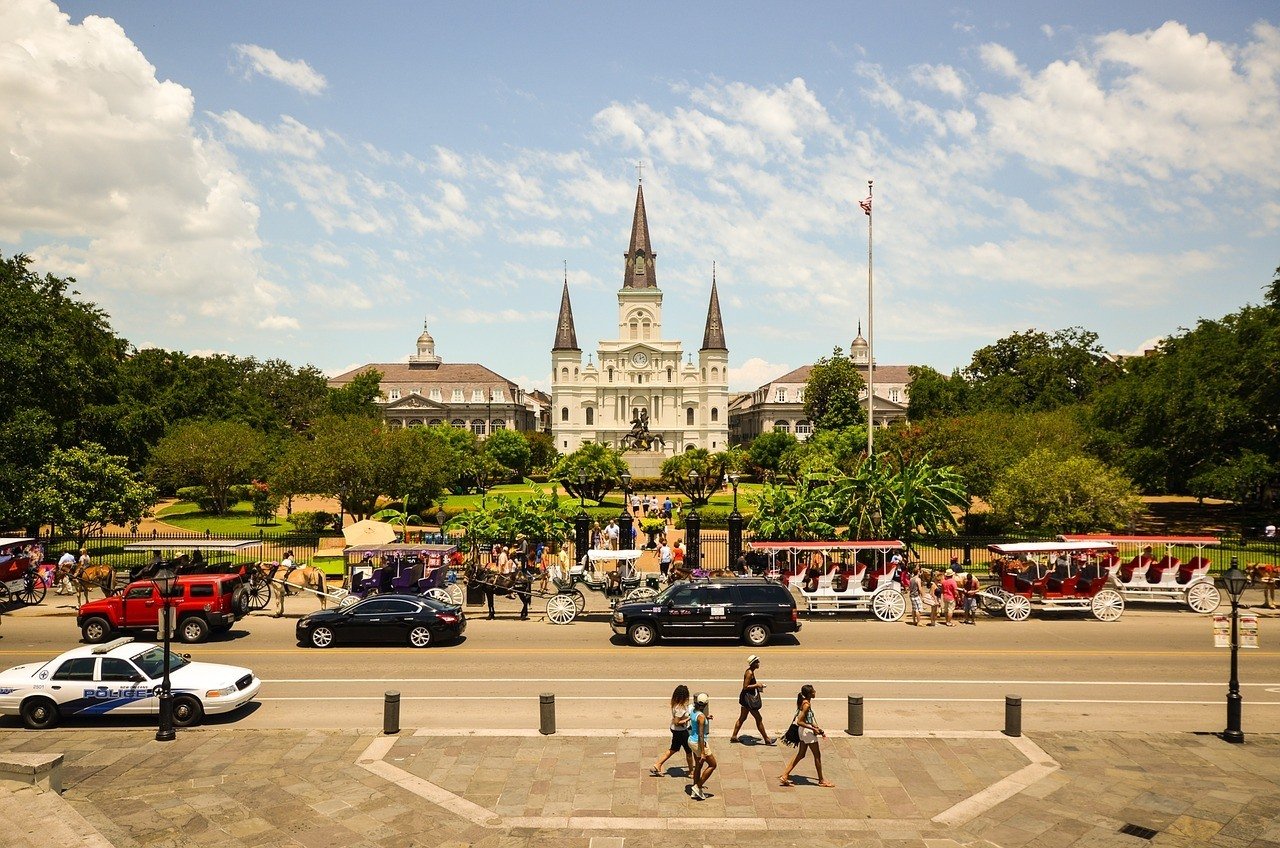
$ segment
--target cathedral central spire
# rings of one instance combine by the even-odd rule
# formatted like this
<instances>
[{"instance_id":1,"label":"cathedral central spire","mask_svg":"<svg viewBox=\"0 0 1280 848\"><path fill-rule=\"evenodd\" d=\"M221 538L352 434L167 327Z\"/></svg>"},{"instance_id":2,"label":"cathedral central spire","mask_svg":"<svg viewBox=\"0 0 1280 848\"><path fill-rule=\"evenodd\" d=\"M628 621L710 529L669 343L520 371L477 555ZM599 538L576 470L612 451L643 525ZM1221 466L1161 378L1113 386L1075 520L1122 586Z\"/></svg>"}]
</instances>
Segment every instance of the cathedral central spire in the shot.
<instances>
[{"instance_id":1,"label":"cathedral central spire","mask_svg":"<svg viewBox=\"0 0 1280 848\"><path fill-rule=\"evenodd\" d=\"M638 185L629 249L625 257L626 261L623 285L623 289L656 288L655 254L651 247L642 184Z\"/></svg>"},{"instance_id":2,"label":"cathedral central spire","mask_svg":"<svg viewBox=\"0 0 1280 848\"><path fill-rule=\"evenodd\" d=\"M552 351L564 350L579 351L569 293L566 273L566 278L564 282L556 334Z\"/></svg>"}]
</instances>

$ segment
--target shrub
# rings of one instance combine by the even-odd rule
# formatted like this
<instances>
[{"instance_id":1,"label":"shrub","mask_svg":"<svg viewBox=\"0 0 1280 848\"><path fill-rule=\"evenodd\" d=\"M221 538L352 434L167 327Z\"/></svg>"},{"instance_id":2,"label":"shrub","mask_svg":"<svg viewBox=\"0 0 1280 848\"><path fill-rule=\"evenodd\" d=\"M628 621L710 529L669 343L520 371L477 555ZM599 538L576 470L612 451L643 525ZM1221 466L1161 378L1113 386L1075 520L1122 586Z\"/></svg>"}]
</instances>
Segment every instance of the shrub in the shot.
<instances>
[{"instance_id":1,"label":"shrub","mask_svg":"<svg viewBox=\"0 0 1280 848\"><path fill-rule=\"evenodd\" d=\"M703 529L726 529L728 525L728 518L733 509L722 507L706 506L697 510L701 522L699 526ZM675 520L676 527L682 530L685 526L685 520L689 512L687 506ZM750 515L743 513L744 527L750 521Z\"/></svg>"},{"instance_id":2,"label":"shrub","mask_svg":"<svg viewBox=\"0 0 1280 848\"><path fill-rule=\"evenodd\" d=\"M179 487L176 491L177 498L182 501L196 504L199 510L206 513L214 513L217 509L217 502L210 494L207 488L202 486Z\"/></svg>"},{"instance_id":3,"label":"shrub","mask_svg":"<svg viewBox=\"0 0 1280 848\"><path fill-rule=\"evenodd\" d=\"M324 511L299 511L291 514L286 520L300 533L309 534L317 534L323 530L335 526L338 520L338 516L330 512Z\"/></svg>"}]
</instances>

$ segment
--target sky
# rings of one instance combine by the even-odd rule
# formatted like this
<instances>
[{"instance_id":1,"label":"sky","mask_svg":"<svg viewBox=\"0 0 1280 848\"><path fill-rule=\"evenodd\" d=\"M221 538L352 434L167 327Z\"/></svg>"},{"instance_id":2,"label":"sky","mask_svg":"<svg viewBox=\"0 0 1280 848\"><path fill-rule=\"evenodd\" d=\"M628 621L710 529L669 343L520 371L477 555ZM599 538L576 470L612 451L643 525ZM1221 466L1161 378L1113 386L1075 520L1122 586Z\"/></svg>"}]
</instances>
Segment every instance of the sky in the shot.
<instances>
[{"instance_id":1,"label":"sky","mask_svg":"<svg viewBox=\"0 0 1280 848\"><path fill-rule=\"evenodd\" d=\"M1271 2L886 3L346 2L154 2L150 0L2 0L0 7L0 253L31 255L38 271L70 276L133 345L283 359L336 373L362 363L403 361L426 320L445 362L481 362L527 388L547 388L561 284L567 274L583 354L613 336L640 161L664 310L663 334L697 352L715 263L735 391L750 389L850 342L867 313L868 220L858 206L874 180L874 345L878 363L962 367L974 350L1014 331L1085 326L1111 351L1131 354L1180 329L1258 301L1280 259L1280 10Z\"/></svg>"}]
</instances>

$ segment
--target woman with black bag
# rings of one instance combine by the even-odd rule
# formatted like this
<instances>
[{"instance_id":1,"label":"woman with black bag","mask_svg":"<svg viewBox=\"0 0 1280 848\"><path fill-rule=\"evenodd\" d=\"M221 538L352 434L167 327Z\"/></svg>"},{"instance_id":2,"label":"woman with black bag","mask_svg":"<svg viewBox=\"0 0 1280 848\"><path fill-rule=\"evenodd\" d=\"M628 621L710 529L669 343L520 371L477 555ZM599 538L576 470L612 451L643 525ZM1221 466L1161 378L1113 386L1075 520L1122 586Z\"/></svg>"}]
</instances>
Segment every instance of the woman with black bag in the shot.
<instances>
[{"instance_id":1,"label":"woman with black bag","mask_svg":"<svg viewBox=\"0 0 1280 848\"><path fill-rule=\"evenodd\" d=\"M744 673L743 686L739 695L740 713L729 741L737 744L739 732L749 714L754 718L761 738L766 745L776 745L776 739L769 738L764 725L760 711L762 704L762 695L765 684L758 682L754 673L760 666L760 658L754 654L748 657L748 666Z\"/></svg>"},{"instance_id":2,"label":"woman with black bag","mask_svg":"<svg viewBox=\"0 0 1280 848\"><path fill-rule=\"evenodd\" d=\"M798 749L779 779L779 785L785 787L794 786L791 773L805 755L808 750L812 749L818 780L818 785L822 787L834 787L834 783L826 781L823 774L819 737L825 736L825 732L816 723L812 703L817 694L813 685L805 684L797 695L797 708L795 717L783 740L790 746L798 745Z\"/></svg>"}]
</instances>

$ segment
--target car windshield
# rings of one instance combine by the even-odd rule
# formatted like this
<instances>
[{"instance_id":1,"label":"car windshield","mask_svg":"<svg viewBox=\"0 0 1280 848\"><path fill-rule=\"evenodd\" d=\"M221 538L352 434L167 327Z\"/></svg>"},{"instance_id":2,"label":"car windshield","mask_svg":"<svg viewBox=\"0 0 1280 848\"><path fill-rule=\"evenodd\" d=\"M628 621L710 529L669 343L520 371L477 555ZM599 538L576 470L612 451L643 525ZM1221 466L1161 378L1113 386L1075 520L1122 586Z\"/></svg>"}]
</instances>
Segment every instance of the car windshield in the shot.
<instances>
[{"instance_id":1,"label":"car windshield","mask_svg":"<svg viewBox=\"0 0 1280 848\"><path fill-rule=\"evenodd\" d=\"M655 601L659 603L664 603L671 599L677 593L683 593L689 591L689 584L684 582L677 582L670 585L655 597Z\"/></svg>"},{"instance_id":2,"label":"car windshield","mask_svg":"<svg viewBox=\"0 0 1280 848\"><path fill-rule=\"evenodd\" d=\"M431 608L438 611L450 611L456 609L456 606L450 603L443 602L431 597L422 596L416 600Z\"/></svg>"},{"instance_id":3,"label":"car windshield","mask_svg":"<svg viewBox=\"0 0 1280 848\"><path fill-rule=\"evenodd\" d=\"M160 647L153 647L131 659L150 679L158 679L162 676L164 667L164 650ZM171 673L189 664L188 660L178 654L170 652L169 669Z\"/></svg>"}]
</instances>

